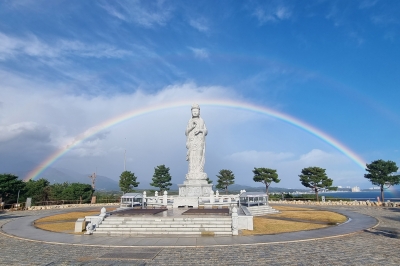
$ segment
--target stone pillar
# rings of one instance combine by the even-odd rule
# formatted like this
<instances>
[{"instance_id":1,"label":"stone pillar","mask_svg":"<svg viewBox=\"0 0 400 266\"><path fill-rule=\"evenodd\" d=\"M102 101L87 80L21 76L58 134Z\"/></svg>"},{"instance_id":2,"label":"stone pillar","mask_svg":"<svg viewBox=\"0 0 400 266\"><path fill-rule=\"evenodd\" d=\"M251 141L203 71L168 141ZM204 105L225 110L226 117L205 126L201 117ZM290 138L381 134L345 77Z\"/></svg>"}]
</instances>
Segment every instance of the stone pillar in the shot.
<instances>
[{"instance_id":1,"label":"stone pillar","mask_svg":"<svg viewBox=\"0 0 400 266\"><path fill-rule=\"evenodd\" d=\"M164 191L163 196L163 205L166 206L167 206L167 193L168 195L167 191Z\"/></svg>"},{"instance_id":2,"label":"stone pillar","mask_svg":"<svg viewBox=\"0 0 400 266\"><path fill-rule=\"evenodd\" d=\"M215 202L214 197L214 193L211 189L210 194L210 203L214 204L213 203Z\"/></svg>"},{"instance_id":3,"label":"stone pillar","mask_svg":"<svg viewBox=\"0 0 400 266\"><path fill-rule=\"evenodd\" d=\"M159 203L158 195L158 191L155 191L156 204L157 203Z\"/></svg>"},{"instance_id":4,"label":"stone pillar","mask_svg":"<svg viewBox=\"0 0 400 266\"><path fill-rule=\"evenodd\" d=\"M232 209L232 235L238 235L238 217L237 208L234 206Z\"/></svg>"}]
</instances>

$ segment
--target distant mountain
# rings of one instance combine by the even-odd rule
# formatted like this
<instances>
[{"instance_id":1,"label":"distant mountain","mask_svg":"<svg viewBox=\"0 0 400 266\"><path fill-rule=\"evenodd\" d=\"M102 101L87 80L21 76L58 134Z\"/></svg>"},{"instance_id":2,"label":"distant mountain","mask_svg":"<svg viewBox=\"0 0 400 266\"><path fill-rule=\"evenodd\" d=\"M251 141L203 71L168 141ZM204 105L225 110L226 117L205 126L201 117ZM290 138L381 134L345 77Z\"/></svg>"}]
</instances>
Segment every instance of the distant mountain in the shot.
<instances>
[{"instance_id":1,"label":"distant mountain","mask_svg":"<svg viewBox=\"0 0 400 266\"><path fill-rule=\"evenodd\" d=\"M39 178L44 178L48 180L51 184L68 182L71 183L76 183L91 184L91 180L89 177L92 173L88 174L84 174L76 172L72 170L61 168L52 168L48 167L43 173L39 175ZM105 176L96 175L95 188L97 190L108 190L106 191L115 190L120 190L118 182Z\"/></svg>"}]
</instances>

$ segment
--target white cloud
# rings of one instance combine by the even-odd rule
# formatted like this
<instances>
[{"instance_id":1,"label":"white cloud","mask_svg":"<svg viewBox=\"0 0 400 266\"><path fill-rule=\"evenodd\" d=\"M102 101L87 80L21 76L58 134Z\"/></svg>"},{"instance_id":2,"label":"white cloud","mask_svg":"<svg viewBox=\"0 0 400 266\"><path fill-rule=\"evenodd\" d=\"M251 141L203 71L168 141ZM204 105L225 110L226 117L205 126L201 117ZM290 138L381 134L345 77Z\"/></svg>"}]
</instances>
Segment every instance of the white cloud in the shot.
<instances>
[{"instance_id":1,"label":"white cloud","mask_svg":"<svg viewBox=\"0 0 400 266\"><path fill-rule=\"evenodd\" d=\"M261 25L262 25L268 22L277 22L289 19L292 17L292 12L293 14L292 8L280 2L268 2L268 4L262 6L258 5L253 8L253 12L252 15L257 18L260 24Z\"/></svg>"},{"instance_id":2,"label":"white cloud","mask_svg":"<svg viewBox=\"0 0 400 266\"><path fill-rule=\"evenodd\" d=\"M379 0L364 0L360 2L359 7L361 9L365 9L370 8L374 6L375 6L378 1Z\"/></svg>"},{"instance_id":3,"label":"white cloud","mask_svg":"<svg viewBox=\"0 0 400 266\"><path fill-rule=\"evenodd\" d=\"M205 59L209 57L209 55L208 51L204 48L199 48L189 47L190 50L194 53L195 57L201 59Z\"/></svg>"},{"instance_id":4,"label":"white cloud","mask_svg":"<svg viewBox=\"0 0 400 266\"><path fill-rule=\"evenodd\" d=\"M149 28L153 27L157 25L162 26L166 25L166 22L171 18L172 8L169 4L169 2L161 1L144 1L130 0L128 1L122 0L119 1L107 2L104 1L99 5L106 10L110 15L115 17L126 22L131 22L139 25L145 27Z\"/></svg>"},{"instance_id":5,"label":"white cloud","mask_svg":"<svg viewBox=\"0 0 400 266\"><path fill-rule=\"evenodd\" d=\"M5 60L23 55L27 56L43 58L58 58L68 56L90 57L101 58L123 58L121 57L132 55L130 51L119 49L110 45L101 43L97 44L89 44L74 40L67 40L63 39L52 42L47 42L40 39L36 36L31 34L22 38L10 36L0 32L0 60Z\"/></svg>"},{"instance_id":6,"label":"white cloud","mask_svg":"<svg viewBox=\"0 0 400 266\"><path fill-rule=\"evenodd\" d=\"M203 18L198 18L200 19L191 19L189 20L189 24L194 28L201 32L208 32L209 30L208 22L207 20Z\"/></svg>"}]
</instances>

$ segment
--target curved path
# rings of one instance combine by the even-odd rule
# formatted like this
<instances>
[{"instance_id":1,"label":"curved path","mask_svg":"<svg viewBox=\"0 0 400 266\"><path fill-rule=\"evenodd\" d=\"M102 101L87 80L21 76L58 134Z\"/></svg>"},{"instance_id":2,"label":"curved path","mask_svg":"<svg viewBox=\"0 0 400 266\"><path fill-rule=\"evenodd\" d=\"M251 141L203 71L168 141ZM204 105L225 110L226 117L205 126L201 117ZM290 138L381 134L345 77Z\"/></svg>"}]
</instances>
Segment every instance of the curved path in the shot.
<instances>
[{"instance_id":1,"label":"curved path","mask_svg":"<svg viewBox=\"0 0 400 266\"><path fill-rule=\"evenodd\" d=\"M25 264L30 265L143 265L245 265L249 264L264 265L286 265L290 264L303 265L398 265L400 261L400 256L398 249L400 242L396 234L400 226L400 209L370 208L327 208L323 208L342 213L351 218L350 222L338 226L315 230L273 235L255 236L221 237L179 237L175 238L155 237L116 237L88 236L53 233L34 228L31 222L41 217L55 214L55 211L27 212L21 212L9 213L0 215L0 222L3 232L0 236L0 264L15 265ZM368 230L377 224L378 219L380 223L375 229Z\"/></svg>"}]
</instances>

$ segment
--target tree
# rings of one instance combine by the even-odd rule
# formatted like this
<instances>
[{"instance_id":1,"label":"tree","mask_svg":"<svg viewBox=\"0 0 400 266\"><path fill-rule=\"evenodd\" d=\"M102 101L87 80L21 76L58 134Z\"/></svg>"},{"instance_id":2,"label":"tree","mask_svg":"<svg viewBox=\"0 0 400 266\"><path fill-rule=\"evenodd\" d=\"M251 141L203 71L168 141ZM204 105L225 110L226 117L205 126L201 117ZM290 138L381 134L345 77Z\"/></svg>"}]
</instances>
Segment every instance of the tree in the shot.
<instances>
[{"instance_id":1,"label":"tree","mask_svg":"<svg viewBox=\"0 0 400 266\"><path fill-rule=\"evenodd\" d=\"M0 198L3 198L4 203L12 203L17 201L18 194L19 190L21 195L24 193L25 185L24 181L18 180L18 176L11 174L0 174Z\"/></svg>"},{"instance_id":2,"label":"tree","mask_svg":"<svg viewBox=\"0 0 400 266\"><path fill-rule=\"evenodd\" d=\"M164 165L160 165L156 167L155 168L152 180L153 182L149 184L154 187L158 187L160 190L160 192L165 191L167 191L171 188L169 188L172 184L171 182L170 184L171 178L171 176L169 172L170 168L169 168Z\"/></svg>"},{"instance_id":3,"label":"tree","mask_svg":"<svg viewBox=\"0 0 400 266\"><path fill-rule=\"evenodd\" d=\"M234 179L235 177L232 171L231 170L223 169L219 171L219 175L217 175L218 178L216 188L219 189L224 189L227 195L228 187L228 186L234 184Z\"/></svg>"},{"instance_id":4,"label":"tree","mask_svg":"<svg viewBox=\"0 0 400 266\"><path fill-rule=\"evenodd\" d=\"M90 184L74 183L70 183L62 192L62 199L65 200L71 200L69 201L77 200L81 200L81 203L89 203L91 200L92 195L94 191L91 185Z\"/></svg>"},{"instance_id":5,"label":"tree","mask_svg":"<svg viewBox=\"0 0 400 266\"><path fill-rule=\"evenodd\" d=\"M32 198L32 204L35 204L42 201L47 201L49 200L50 188L50 182L44 178L40 178L40 179L35 181L31 179L27 182L25 184L26 191L24 197L25 199L29 197Z\"/></svg>"},{"instance_id":6,"label":"tree","mask_svg":"<svg viewBox=\"0 0 400 266\"><path fill-rule=\"evenodd\" d=\"M298 176L300 177L301 182L303 186L310 188L315 191L317 202L318 200L318 193L320 190L325 188L336 189L336 188L331 187L333 182L333 180L329 178L328 177L325 172L325 169L318 167L310 167L302 169L302 174Z\"/></svg>"},{"instance_id":7,"label":"tree","mask_svg":"<svg viewBox=\"0 0 400 266\"><path fill-rule=\"evenodd\" d=\"M268 168L254 168L253 172L254 174L253 180L256 182L260 182L264 184L266 187L266 192L268 195L268 190L270 185L272 182L277 183L278 183L281 181L278 177L277 170L272 169Z\"/></svg>"},{"instance_id":8,"label":"tree","mask_svg":"<svg viewBox=\"0 0 400 266\"><path fill-rule=\"evenodd\" d=\"M400 175L392 175L397 172L398 168L395 162L391 161L385 161L380 159L372 162L371 164L366 164L366 171L369 172L363 176L370 180L372 184L380 187L382 201L384 201L384 186L388 187L395 185L400 184Z\"/></svg>"},{"instance_id":9,"label":"tree","mask_svg":"<svg viewBox=\"0 0 400 266\"><path fill-rule=\"evenodd\" d=\"M136 181L137 179L137 177L132 172L128 171L123 171L121 175L120 174L119 186L124 194L133 191L133 187L139 187L137 186L141 183Z\"/></svg>"}]
</instances>

